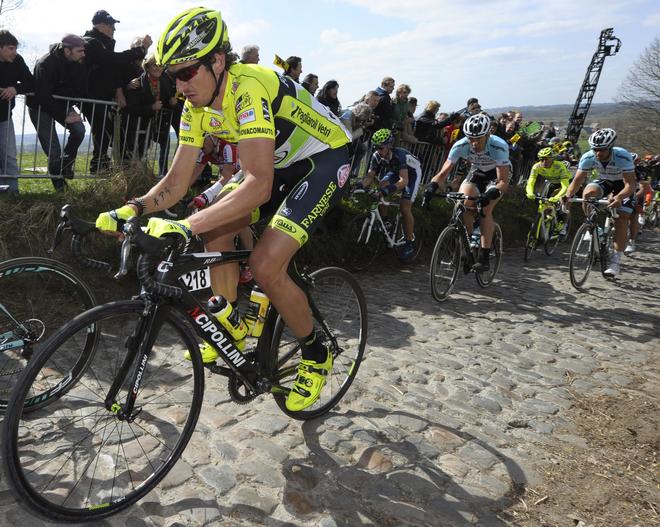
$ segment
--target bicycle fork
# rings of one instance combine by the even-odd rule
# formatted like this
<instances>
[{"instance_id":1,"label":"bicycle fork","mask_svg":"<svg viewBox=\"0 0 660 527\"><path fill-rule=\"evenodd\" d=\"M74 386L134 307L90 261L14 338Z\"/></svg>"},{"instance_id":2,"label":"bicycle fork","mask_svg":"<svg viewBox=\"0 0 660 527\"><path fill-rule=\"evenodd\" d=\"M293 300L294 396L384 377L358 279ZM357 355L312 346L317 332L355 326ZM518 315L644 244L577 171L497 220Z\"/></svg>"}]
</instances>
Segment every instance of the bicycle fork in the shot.
<instances>
[{"instance_id":1,"label":"bicycle fork","mask_svg":"<svg viewBox=\"0 0 660 527\"><path fill-rule=\"evenodd\" d=\"M162 304L155 306L152 302L147 301L139 323L132 334L126 340L125 346L127 351L123 361L105 398L105 408L116 415L121 421L133 422L143 408L135 406L137 396L154 342L164 319L165 311L170 307ZM117 396L133 364L135 365L130 381L127 395L123 404L117 403Z\"/></svg>"}]
</instances>

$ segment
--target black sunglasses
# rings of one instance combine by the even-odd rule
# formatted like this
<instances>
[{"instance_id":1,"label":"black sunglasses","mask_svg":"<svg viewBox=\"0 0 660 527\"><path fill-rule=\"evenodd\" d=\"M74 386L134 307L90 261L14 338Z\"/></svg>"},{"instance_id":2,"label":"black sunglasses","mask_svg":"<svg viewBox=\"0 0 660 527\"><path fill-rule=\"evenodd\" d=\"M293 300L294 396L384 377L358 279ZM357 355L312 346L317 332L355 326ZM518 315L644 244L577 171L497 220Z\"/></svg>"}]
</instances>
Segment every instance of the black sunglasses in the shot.
<instances>
[{"instance_id":1,"label":"black sunglasses","mask_svg":"<svg viewBox=\"0 0 660 527\"><path fill-rule=\"evenodd\" d=\"M189 81L196 76L200 68L204 64L202 61L182 69L175 71L167 70L168 75L174 79L184 82L188 82Z\"/></svg>"}]
</instances>

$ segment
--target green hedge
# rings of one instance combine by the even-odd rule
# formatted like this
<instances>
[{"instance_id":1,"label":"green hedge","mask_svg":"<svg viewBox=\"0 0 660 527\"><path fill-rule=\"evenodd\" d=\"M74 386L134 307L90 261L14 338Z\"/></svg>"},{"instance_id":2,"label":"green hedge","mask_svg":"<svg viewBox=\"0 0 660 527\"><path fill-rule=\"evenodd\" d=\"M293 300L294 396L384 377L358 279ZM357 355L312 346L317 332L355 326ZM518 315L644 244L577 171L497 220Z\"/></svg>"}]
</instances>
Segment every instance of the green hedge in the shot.
<instances>
[{"instance_id":1,"label":"green hedge","mask_svg":"<svg viewBox=\"0 0 660 527\"><path fill-rule=\"evenodd\" d=\"M117 174L108 179L85 183L77 181L73 190L60 194L46 191L27 193L15 198L0 196L0 260L31 255L44 255L51 244L61 206L66 203L72 204L77 216L93 220L99 212L117 206L128 196L141 194L154 184L153 176L145 171L135 170L128 173ZM343 238L342 233L351 218L364 209L353 201L345 200L326 219L324 228L313 236L303 249L299 258L302 263L316 267L341 263L341 256L350 240ZM535 206L532 201L525 199L523 189L512 187L496 208L495 215L503 231L505 247L511 248L522 245L535 212ZM446 200L436 199L428 210L415 207L416 233L424 239L424 256L429 254L439 233L447 224L451 215L451 206ZM118 246L114 239L96 236L88 253L105 261L116 262L118 258ZM55 257L71 263L67 248L59 248ZM574 212L579 213L579 207L574 207Z\"/></svg>"}]
</instances>

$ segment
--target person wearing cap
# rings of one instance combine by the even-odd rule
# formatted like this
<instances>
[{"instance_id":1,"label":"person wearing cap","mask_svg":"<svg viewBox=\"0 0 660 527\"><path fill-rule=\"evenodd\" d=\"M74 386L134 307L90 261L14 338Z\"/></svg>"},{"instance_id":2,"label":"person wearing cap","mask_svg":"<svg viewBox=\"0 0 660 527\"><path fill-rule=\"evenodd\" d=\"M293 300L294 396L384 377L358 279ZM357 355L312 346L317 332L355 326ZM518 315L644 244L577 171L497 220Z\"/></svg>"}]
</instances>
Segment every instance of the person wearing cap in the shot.
<instances>
[{"instance_id":1,"label":"person wearing cap","mask_svg":"<svg viewBox=\"0 0 660 527\"><path fill-rule=\"evenodd\" d=\"M88 68L88 98L104 101L116 100L121 109L126 103L122 88L123 74L132 62L144 59L152 41L149 35L142 36L142 45L120 52L114 52L116 43L114 39L115 25L120 22L104 10L98 10L92 18L93 28L84 34L86 56L85 61ZM109 105L86 103L83 107L83 112L91 125L94 148L89 172L95 173L108 167L109 163L107 151L112 142L112 114L108 112Z\"/></svg>"},{"instance_id":2,"label":"person wearing cap","mask_svg":"<svg viewBox=\"0 0 660 527\"><path fill-rule=\"evenodd\" d=\"M48 170L50 175L62 175L69 178L74 176L74 166L78 149L84 138L85 130L81 116L74 105L76 99L86 96L87 90L87 72L84 64L85 52L85 41L79 36L72 34L66 34L59 43L51 45L49 52L37 60L34 67L35 95L28 98L29 115L35 127L41 146L48 157ZM55 126L55 122L66 128L68 134L63 156ZM60 191L64 189L65 183L61 178L53 178L52 182L56 190ZM66 97L71 100L55 99L54 95Z\"/></svg>"}]
</instances>

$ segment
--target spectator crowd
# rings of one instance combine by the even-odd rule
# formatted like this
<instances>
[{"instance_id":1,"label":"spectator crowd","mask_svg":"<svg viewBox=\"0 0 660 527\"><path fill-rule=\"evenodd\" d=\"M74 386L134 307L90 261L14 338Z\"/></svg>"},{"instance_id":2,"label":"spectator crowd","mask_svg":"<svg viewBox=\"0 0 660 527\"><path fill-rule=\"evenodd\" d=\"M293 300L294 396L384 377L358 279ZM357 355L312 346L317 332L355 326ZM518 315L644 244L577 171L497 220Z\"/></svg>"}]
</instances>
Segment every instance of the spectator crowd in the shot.
<instances>
[{"instance_id":1,"label":"spectator crowd","mask_svg":"<svg viewBox=\"0 0 660 527\"><path fill-rule=\"evenodd\" d=\"M92 28L82 35L66 34L37 60L31 72L18 51L19 40L8 30L0 30L0 175L18 175L15 132L11 117L17 94L28 94L26 104L40 144L48 159L48 172L57 191L67 186L64 179L73 177L78 150L85 137L84 119L89 123L93 147L89 170L93 175L108 170L112 164L108 149L123 163L143 159L152 144L159 144L158 176L166 174L170 150L170 132L178 133L183 101L172 78L166 74L149 53L152 42L150 35L136 37L127 50L116 52L114 34L118 21L105 10L98 10L91 19ZM410 86L385 75L378 86L347 107L342 106L339 96L340 86L337 80L331 79L320 85L318 74L303 72L303 59L298 56L290 56L285 61L276 56L275 64L335 114L352 134L353 173L357 175L362 161L370 148L370 137L375 131L383 128L393 130L397 145L407 148L419 157L426 174L438 169L452 145L462 137L462 124L469 116L484 112L477 98L469 98L464 108L450 113L441 112L441 103L433 99L419 106ZM525 123L521 112L511 111L497 116L491 115L492 133L508 142L513 166L513 181L523 178L542 147L551 146L562 160L572 164L577 162L575 147L571 142L561 140L554 123ZM247 64L260 63L259 45L247 45L241 49L240 61ZM652 177L657 174L660 156L647 156L644 162ZM17 179L0 177L0 184L9 185L9 191L18 192ZM65 129L65 144L60 144L56 123Z\"/></svg>"}]
</instances>

